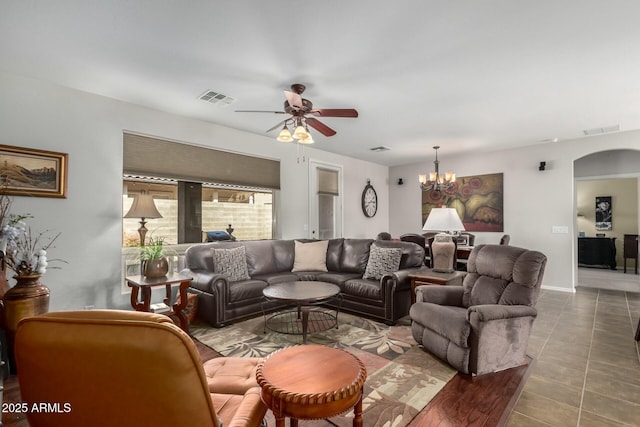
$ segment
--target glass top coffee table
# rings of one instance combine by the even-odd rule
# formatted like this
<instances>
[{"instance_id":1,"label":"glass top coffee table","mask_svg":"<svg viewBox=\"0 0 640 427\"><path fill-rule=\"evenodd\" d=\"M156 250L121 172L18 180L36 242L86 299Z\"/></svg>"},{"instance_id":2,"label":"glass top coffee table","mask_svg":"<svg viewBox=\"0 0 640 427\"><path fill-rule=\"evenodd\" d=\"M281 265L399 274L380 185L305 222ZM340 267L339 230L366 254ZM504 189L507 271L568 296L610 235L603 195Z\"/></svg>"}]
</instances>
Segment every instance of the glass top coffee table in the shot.
<instances>
[{"instance_id":1,"label":"glass top coffee table","mask_svg":"<svg viewBox=\"0 0 640 427\"><path fill-rule=\"evenodd\" d=\"M318 281L294 281L270 285L263 290L263 295L267 301L280 301L296 308L290 310L280 311L268 316L263 307L265 334L267 328L276 332L288 334L302 334L305 345L308 332L319 332L338 327L338 315L340 310L342 298L339 287L330 283ZM318 307L313 307L337 298L339 302L335 312Z\"/></svg>"}]
</instances>

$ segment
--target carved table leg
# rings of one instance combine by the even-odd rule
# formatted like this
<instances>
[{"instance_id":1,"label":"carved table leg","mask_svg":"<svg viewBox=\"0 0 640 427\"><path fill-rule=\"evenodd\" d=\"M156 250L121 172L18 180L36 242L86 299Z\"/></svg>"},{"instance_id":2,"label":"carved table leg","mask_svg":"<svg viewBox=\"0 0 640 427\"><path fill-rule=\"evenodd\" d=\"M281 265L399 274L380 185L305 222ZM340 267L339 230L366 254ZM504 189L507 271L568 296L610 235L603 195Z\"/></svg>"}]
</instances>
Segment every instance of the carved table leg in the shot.
<instances>
[{"instance_id":1,"label":"carved table leg","mask_svg":"<svg viewBox=\"0 0 640 427\"><path fill-rule=\"evenodd\" d=\"M363 426L362 415L362 391L359 399L354 407L354 412L353 427L361 427Z\"/></svg>"}]
</instances>

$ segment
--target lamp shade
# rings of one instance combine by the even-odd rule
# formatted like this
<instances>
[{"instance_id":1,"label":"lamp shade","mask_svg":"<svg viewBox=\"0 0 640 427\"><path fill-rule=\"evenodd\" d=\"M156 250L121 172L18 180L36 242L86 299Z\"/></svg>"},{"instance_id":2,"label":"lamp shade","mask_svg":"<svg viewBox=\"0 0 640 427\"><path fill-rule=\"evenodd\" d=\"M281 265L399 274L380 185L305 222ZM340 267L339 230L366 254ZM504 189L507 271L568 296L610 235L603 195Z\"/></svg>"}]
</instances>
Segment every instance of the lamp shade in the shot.
<instances>
[{"instance_id":1,"label":"lamp shade","mask_svg":"<svg viewBox=\"0 0 640 427\"><path fill-rule=\"evenodd\" d=\"M445 231L449 232L454 231L464 231L465 229L455 208L433 208L430 212L428 217L423 227L423 231Z\"/></svg>"},{"instance_id":2,"label":"lamp shade","mask_svg":"<svg viewBox=\"0 0 640 427\"><path fill-rule=\"evenodd\" d=\"M153 200L153 196L149 194L140 194L136 196L130 209L124 217L125 218L162 218L162 216L157 209Z\"/></svg>"},{"instance_id":3,"label":"lamp shade","mask_svg":"<svg viewBox=\"0 0 640 427\"><path fill-rule=\"evenodd\" d=\"M293 137L297 139L303 139L309 136L309 134L306 130L302 125L298 125L294 130Z\"/></svg>"},{"instance_id":4,"label":"lamp shade","mask_svg":"<svg viewBox=\"0 0 640 427\"><path fill-rule=\"evenodd\" d=\"M278 141L283 142L292 142L293 140L293 136L292 138L291 134L285 125L279 134L277 138Z\"/></svg>"}]
</instances>

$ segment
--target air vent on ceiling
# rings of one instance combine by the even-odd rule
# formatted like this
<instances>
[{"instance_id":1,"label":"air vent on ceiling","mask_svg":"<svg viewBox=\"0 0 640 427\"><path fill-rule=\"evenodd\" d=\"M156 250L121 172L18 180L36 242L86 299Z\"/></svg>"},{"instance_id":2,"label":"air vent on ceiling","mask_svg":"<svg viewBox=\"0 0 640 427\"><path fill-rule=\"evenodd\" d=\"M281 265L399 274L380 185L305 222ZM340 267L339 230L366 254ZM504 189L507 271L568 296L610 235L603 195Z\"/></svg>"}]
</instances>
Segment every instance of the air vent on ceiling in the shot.
<instances>
[{"instance_id":1,"label":"air vent on ceiling","mask_svg":"<svg viewBox=\"0 0 640 427\"><path fill-rule=\"evenodd\" d=\"M199 98L204 101L221 106L225 107L231 104L236 101L236 99L214 91L208 90L202 94Z\"/></svg>"},{"instance_id":2,"label":"air vent on ceiling","mask_svg":"<svg viewBox=\"0 0 640 427\"><path fill-rule=\"evenodd\" d=\"M382 146L378 146L380 147L374 147L369 149L372 151L377 152L381 152L390 150L390 148L388 147Z\"/></svg>"},{"instance_id":3,"label":"air vent on ceiling","mask_svg":"<svg viewBox=\"0 0 640 427\"><path fill-rule=\"evenodd\" d=\"M616 132L620 131L620 125L618 124L614 125L603 127L588 129L583 131L586 136L590 136L608 133L612 132Z\"/></svg>"}]
</instances>

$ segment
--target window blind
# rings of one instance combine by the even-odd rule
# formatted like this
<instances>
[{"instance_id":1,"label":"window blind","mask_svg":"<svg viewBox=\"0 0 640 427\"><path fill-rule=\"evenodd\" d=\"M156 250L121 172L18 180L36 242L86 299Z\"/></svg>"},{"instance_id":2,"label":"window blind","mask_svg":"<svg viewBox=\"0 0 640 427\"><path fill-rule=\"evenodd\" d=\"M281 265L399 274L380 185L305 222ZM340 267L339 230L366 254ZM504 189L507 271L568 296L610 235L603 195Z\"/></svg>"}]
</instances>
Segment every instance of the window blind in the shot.
<instances>
[{"instance_id":1,"label":"window blind","mask_svg":"<svg viewBox=\"0 0 640 427\"><path fill-rule=\"evenodd\" d=\"M318 194L330 195L339 196L338 176L338 172L334 170L325 169L321 168L317 168L318 188Z\"/></svg>"},{"instance_id":2,"label":"window blind","mask_svg":"<svg viewBox=\"0 0 640 427\"><path fill-rule=\"evenodd\" d=\"M138 135L124 132L123 137L123 173L126 174L177 179L185 181L206 182L229 184L275 189L280 189L280 161L273 160L181 143L174 142L151 137Z\"/></svg>"}]
</instances>

